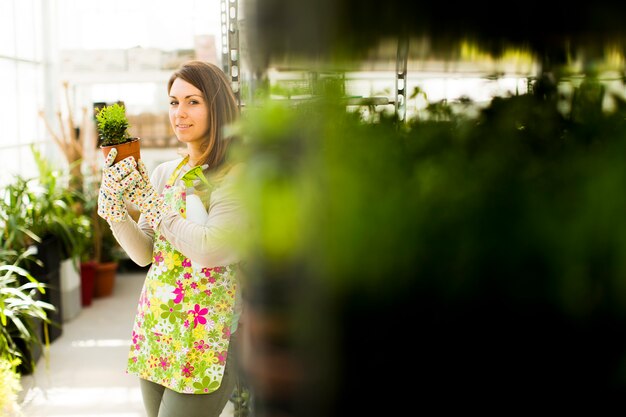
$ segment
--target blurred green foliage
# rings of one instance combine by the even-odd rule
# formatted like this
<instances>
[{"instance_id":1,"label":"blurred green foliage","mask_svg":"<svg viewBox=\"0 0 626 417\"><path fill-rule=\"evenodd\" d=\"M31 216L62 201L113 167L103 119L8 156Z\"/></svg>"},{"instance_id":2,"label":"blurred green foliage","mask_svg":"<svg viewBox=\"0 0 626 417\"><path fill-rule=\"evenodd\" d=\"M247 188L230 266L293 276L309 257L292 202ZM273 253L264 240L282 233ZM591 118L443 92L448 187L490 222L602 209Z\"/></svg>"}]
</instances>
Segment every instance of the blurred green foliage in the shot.
<instances>
[{"instance_id":1,"label":"blurred green foliage","mask_svg":"<svg viewBox=\"0 0 626 417\"><path fill-rule=\"evenodd\" d=\"M537 83L528 94L496 98L474 118L447 111L444 117L401 123L394 117L382 115L378 123L366 123L331 96L292 106L270 102L246 110L242 125L248 169L241 186L253 228L248 241L250 287L261 288L254 296L267 308L281 309L293 324L292 342L312 365L309 383L335 390L324 399L333 403L324 413L341 405L333 396L358 395L368 389L369 357L388 347L400 361L405 371L424 394L467 395L485 390L515 398L524 397L519 389L531 384L534 398L541 393L556 399L564 392L611 395L626 392L626 140L626 102L618 96L611 112L601 110L607 92L591 77L566 98ZM320 377L320 362L327 365L330 376ZM329 343L335 356L328 361ZM415 336L413 344L403 339Z\"/></svg>"},{"instance_id":2,"label":"blurred green foliage","mask_svg":"<svg viewBox=\"0 0 626 417\"><path fill-rule=\"evenodd\" d=\"M252 0L245 2L251 67L258 72L277 67L356 71L363 65L398 70L401 40L409 40L408 66L435 61L448 63L492 61L495 77L509 62L529 77L529 93L496 98L486 107L467 102L432 102L407 124L386 113L365 116L363 111L347 112L337 91L313 91L314 99L293 104L266 102L246 106L242 128L249 168L241 186L253 227L248 240L247 299L252 311L272 329L254 350L271 366L276 355L294 366L277 372L298 377L285 389L255 391L258 414L303 416L396 415L442 414L450 410L508 413L527 409L534 413L548 405L566 413L589 399L596 405L621 401L626 391L626 276L625 170L626 108L622 94L614 96L595 77L594 70L609 70L622 80L626 34L622 20L626 6L605 0L579 3L530 1L515 5L498 2L458 2L319 0L314 1ZM566 76L572 82L567 93L559 87Z\"/></svg>"},{"instance_id":3,"label":"blurred green foliage","mask_svg":"<svg viewBox=\"0 0 626 417\"><path fill-rule=\"evenodd\" d=\"M533 279L520 272L529 267L540 268L531 275L549 275L553 281L540 283L542 296L570 311L588 309L590 293L582 290L600 278L589 272L596 267L599 248L612 270L602 285L625 290L626 257L622 253L624 197L621 192L626 174L623 162L626 132L626 104L618 97L618 108L606 114L601 111L602 94L585 95L586 85L577 88L567 114L562 113L557 99L546 99L533 94L497 98L474 119L448 112L445 117L399 124L393 116L382 116L380 123L367 123L332 101L321 100L292 106L272 102L248 111L244 122L248 140L249 172L245 193L257 231L251 244L268 259L304 259L333 286L367 285L382 288L392 274L396 285L405 285L404 281L430 283L449 295L464 296L477 290L477 283L500 286L518 296ZM607 291L606 297L618 297L612 307L626 310L626 291ZM500 284L485 273L486 268L498 273ZM528 291L538 296L536 285L528 285ZM584 281L574 286L568 276Z\"/></svg>"}]
</instances>

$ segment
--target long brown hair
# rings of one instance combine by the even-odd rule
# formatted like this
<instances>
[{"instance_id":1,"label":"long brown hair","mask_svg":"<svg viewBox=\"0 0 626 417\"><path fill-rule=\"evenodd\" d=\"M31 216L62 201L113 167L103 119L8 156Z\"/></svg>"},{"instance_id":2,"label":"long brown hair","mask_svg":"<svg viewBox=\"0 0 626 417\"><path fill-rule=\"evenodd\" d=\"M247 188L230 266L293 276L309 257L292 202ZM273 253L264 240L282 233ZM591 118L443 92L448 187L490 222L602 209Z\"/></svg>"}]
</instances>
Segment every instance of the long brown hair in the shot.
<instances>
[{"instance_id":1,"label":"long brown hair","mask_svg":"<svg viewBox=\"0 0 626 417\"><path fill-rule=\"evenodd\" d=\"M179 69L174 72L168 81L167 90L169 94L174 81L179 78L191 84L202 92L208 109L208 131L204 142L205 150L197 164L209 164L209 170L215 170L224 162L229 145L233 138L224 135L224 127L235 121L239 114L239 109L228 79L223 71L217 65L201 61L194 60L182 64Z\"/></svg>"}]
</instances>

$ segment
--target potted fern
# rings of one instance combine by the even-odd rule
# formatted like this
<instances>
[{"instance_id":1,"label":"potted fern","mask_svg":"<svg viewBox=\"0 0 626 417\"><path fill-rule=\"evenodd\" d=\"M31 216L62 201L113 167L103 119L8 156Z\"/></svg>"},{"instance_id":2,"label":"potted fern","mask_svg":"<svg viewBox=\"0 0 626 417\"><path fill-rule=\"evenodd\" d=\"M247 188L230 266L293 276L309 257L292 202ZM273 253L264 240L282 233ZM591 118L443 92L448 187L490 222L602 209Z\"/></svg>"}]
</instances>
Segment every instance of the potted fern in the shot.
<instances>
[{"instance_id":1,"label":"potted fern","mask_svg":"<svg viewBox=\"0 0 626 417\"><path fill-rule=\"evenodd\" d=\"M125 107L119 103L114 104L97 109L96 116L97 125L100 141L99 145L103 152L105 158L113 147L117 148L118 153L114 162L115 163L132 155L137 161L140 157L140 145L139 138L131 136L128 130L130 126L125 111Z\"/></svg>"}]
</instances>

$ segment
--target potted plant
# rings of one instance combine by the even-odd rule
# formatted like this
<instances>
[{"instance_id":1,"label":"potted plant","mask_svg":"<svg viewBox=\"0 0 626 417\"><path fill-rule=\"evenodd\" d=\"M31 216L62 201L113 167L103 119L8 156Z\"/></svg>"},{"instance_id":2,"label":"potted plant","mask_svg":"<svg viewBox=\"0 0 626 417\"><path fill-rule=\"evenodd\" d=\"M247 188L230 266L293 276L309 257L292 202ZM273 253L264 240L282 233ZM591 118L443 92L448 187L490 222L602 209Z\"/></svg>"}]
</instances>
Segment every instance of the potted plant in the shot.
<instances>
[{"instance_id":1,"label":"potted plant","mask_svg":"<svg viewBox=\"0 0 626 417\"><path fill-rule=\"evenodd\" d=\"M106 157L112 148L117 148L118 153L114 161L115 164L129 156L133 156L137 161L140 157L140 145L139 138L131 136L128 130L130 126L125 111L125 107L119 103L114 104L97 109L96 117L98 132L100 140L100 146L106 159Z\"/></svg>"},{"instance_id":2,"label":"potted plant","mask_svg":"<svg viewBox=\"0 0 626 417\"><path fill-rule=\"evenodd\" d=\"M39 176L33 179L33 187L29 218L33 220L30 229L42 239L38 247L43 251L46 243L51 243L56 257L59 271L60 286L53 291L60 291L61 306L60 311L62 320L67 321L79 314L81 307L81 283L79 263L87 248L91 225L91 218L82 212L85 200L83 193L69 187L71 180L67 172L53 168L49 161L38 151L32 146L33 155L39 171Z\"/></svg>"},{"instance_id":3,"label":"potted plant","mask_svg":"<svg viewBox=\"0 0 626 417\"><path fill-rule=\"evenodd\" d=\"M116 250L119 246L113 235L111 230L105 220L101 218L96 218L94 224L94 231L99 237L94 250L97 254L98 261L95 267L94 291L93 296L97 298L106 297L112 295L114 290L116 276L119 265L118 256Z\"/></svg>"},{"instance_id":4,"label":"potted plant","mask_svg":"<svg viewBox=\"0 0 626 417\"><path fill-rule=\"evenodd\" d=\"M86 198L84 207L86 212L90 214L89 228L86 232L87 240L85 244L85 251L81 259L81 276L83 288L83 305L87 306L91 304L93 298L108 296L112 293L118 266L117 251L118 245L107 222L97 214L97 196L99 181L95 175L85 177Z\"/></svg>"},{"instance_id":5,"label":"potted plant","mask_svg":"<svg viewBox=\"0 0 626 417\"><path fill-rule=\"evenodd\" d=\"M62 333L62 312L60 271L62 254L62 250L72 233L65 223L65 218L62 213L67 211L67 207L59 197L56 192L44 187L34 178L27 179L17 175L13 181L2 188L3 197L0 201L0 225L2 232L0 239L0 248L18 255L34 247L35 251L31 256L20 258L19 264L40 282L44 283L49 289L45 294L41 294L41 298L56 308L48 314L52 324L49 329L50 342L56 340Z\"/></svg>"},{"instance_id":6,"label":"potted plant","mask_svg":"<svg viewBox=\"0 0 626 417\"><path fill-rule=\"evenodd\" d=\"M51 325L50 312L55 312L55 306L41 299L46 290L47 286L39 281L27 270L19 265L24 265L24 260L30 258L35 252L33 248L21 252L0 248L0 320L2 324L0 328L0 358L6 359L13 364L17 359L20 365L18 371L23 374L31 373L34 369L43 344L51 342L47 333L41 334L41 325L46 326Z\"/></svg>"}]
</instances>

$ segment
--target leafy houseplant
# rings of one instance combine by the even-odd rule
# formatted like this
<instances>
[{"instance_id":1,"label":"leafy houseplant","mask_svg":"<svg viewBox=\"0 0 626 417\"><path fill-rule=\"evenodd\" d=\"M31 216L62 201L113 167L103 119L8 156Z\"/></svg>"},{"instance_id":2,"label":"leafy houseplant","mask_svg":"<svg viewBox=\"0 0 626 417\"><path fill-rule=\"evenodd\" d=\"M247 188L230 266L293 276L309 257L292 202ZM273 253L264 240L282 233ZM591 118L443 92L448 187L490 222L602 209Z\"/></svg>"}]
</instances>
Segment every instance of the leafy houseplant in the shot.
<instances>
[{"instance_id":1,"label":"leafy houseplant","mask_svg":"<svg viewBox=\"0 0 626 417\"><path fill-rule=\"evenodd\" d=\"M0 249L0 320L2 324L0 328L0 358L13 363L17 360L21 363L23 371L33 371L36 359L33 353L36 348L41 347L43 341L38 334L37 325L42 322L46 324L52 323L48 313L56 309L53 305L40 299L45 292L45 284L39 282L25 269L18 266L35 252L31 248L19 254L13 250ZM44 334L46 344L50 342Z\"/></svg>"},{"instance_id":2,"label":"leafy houseplant","mask_svg":"<svg viewBox=\"0 0 626 417\"><path fill-rule=\"evenodd\" d=\"M87 249L88 241L88 232L91 228L89 217L77 210L77 203L84 199L81 193L68 187L69 181L62 171L53 169L37 150L33 146L32 153L38 168L38 176L31 178L15 177L12 182L3 187L3 197L0 203L0 227L2 231L0 238L0 246L9 253L21 254L31 247L37 249L33 256L20 258L20 265L40 282L44 283L49 289L45 294L36 295L56 308L48 314L52 325L49 330L50 341L56 340L62 333L63 312L68 313L75 310L71 309L73 297L63 297L65 290L78 287L70 285L72 281L63 278L74 273L71 269L61 269L61 263L74 265ZM32 349L30 341L17 346L27 356ZM30 368L30 361L22 360L22 367ZM8 259L3 257L0 264L9 263ZM64 302L67 308L63 309Z\"/></svg>"},{"instance_id":3,"label":"leafy houseplant","mask_svg":"<svg viewBox=\"0 0 626 417\"><path fill-rule=\"evenodd\" d=\"M67 178L67 173L54 168L35 147L30 147L38 169L38 176L29 180L32 190L29 195L30 201L28 217L30 219L29 229L42 239L51 234L59 238L61 242L61 254L63 258L80 259L88 248L91 218L82 212L85 201L84 194L67 186L72 180Z\"/></svg>"},{"instance_id":4,"label":"leafy houseplant","mask_svg":"<svg viewBox=\"0 0 626 417\"><path fill-rule=\"evenodd\" d=\"M113 147L117 148L118 154L115 159L115 163L129 156L133 156L137 161L140 157L140 149L139 138L131 136L128 130L130 126L125 113L125 107L118 103L100 108L96 114L97 127L100 140L100 147L103 151L105 158Z\"/></svg>"}]
</instances>

